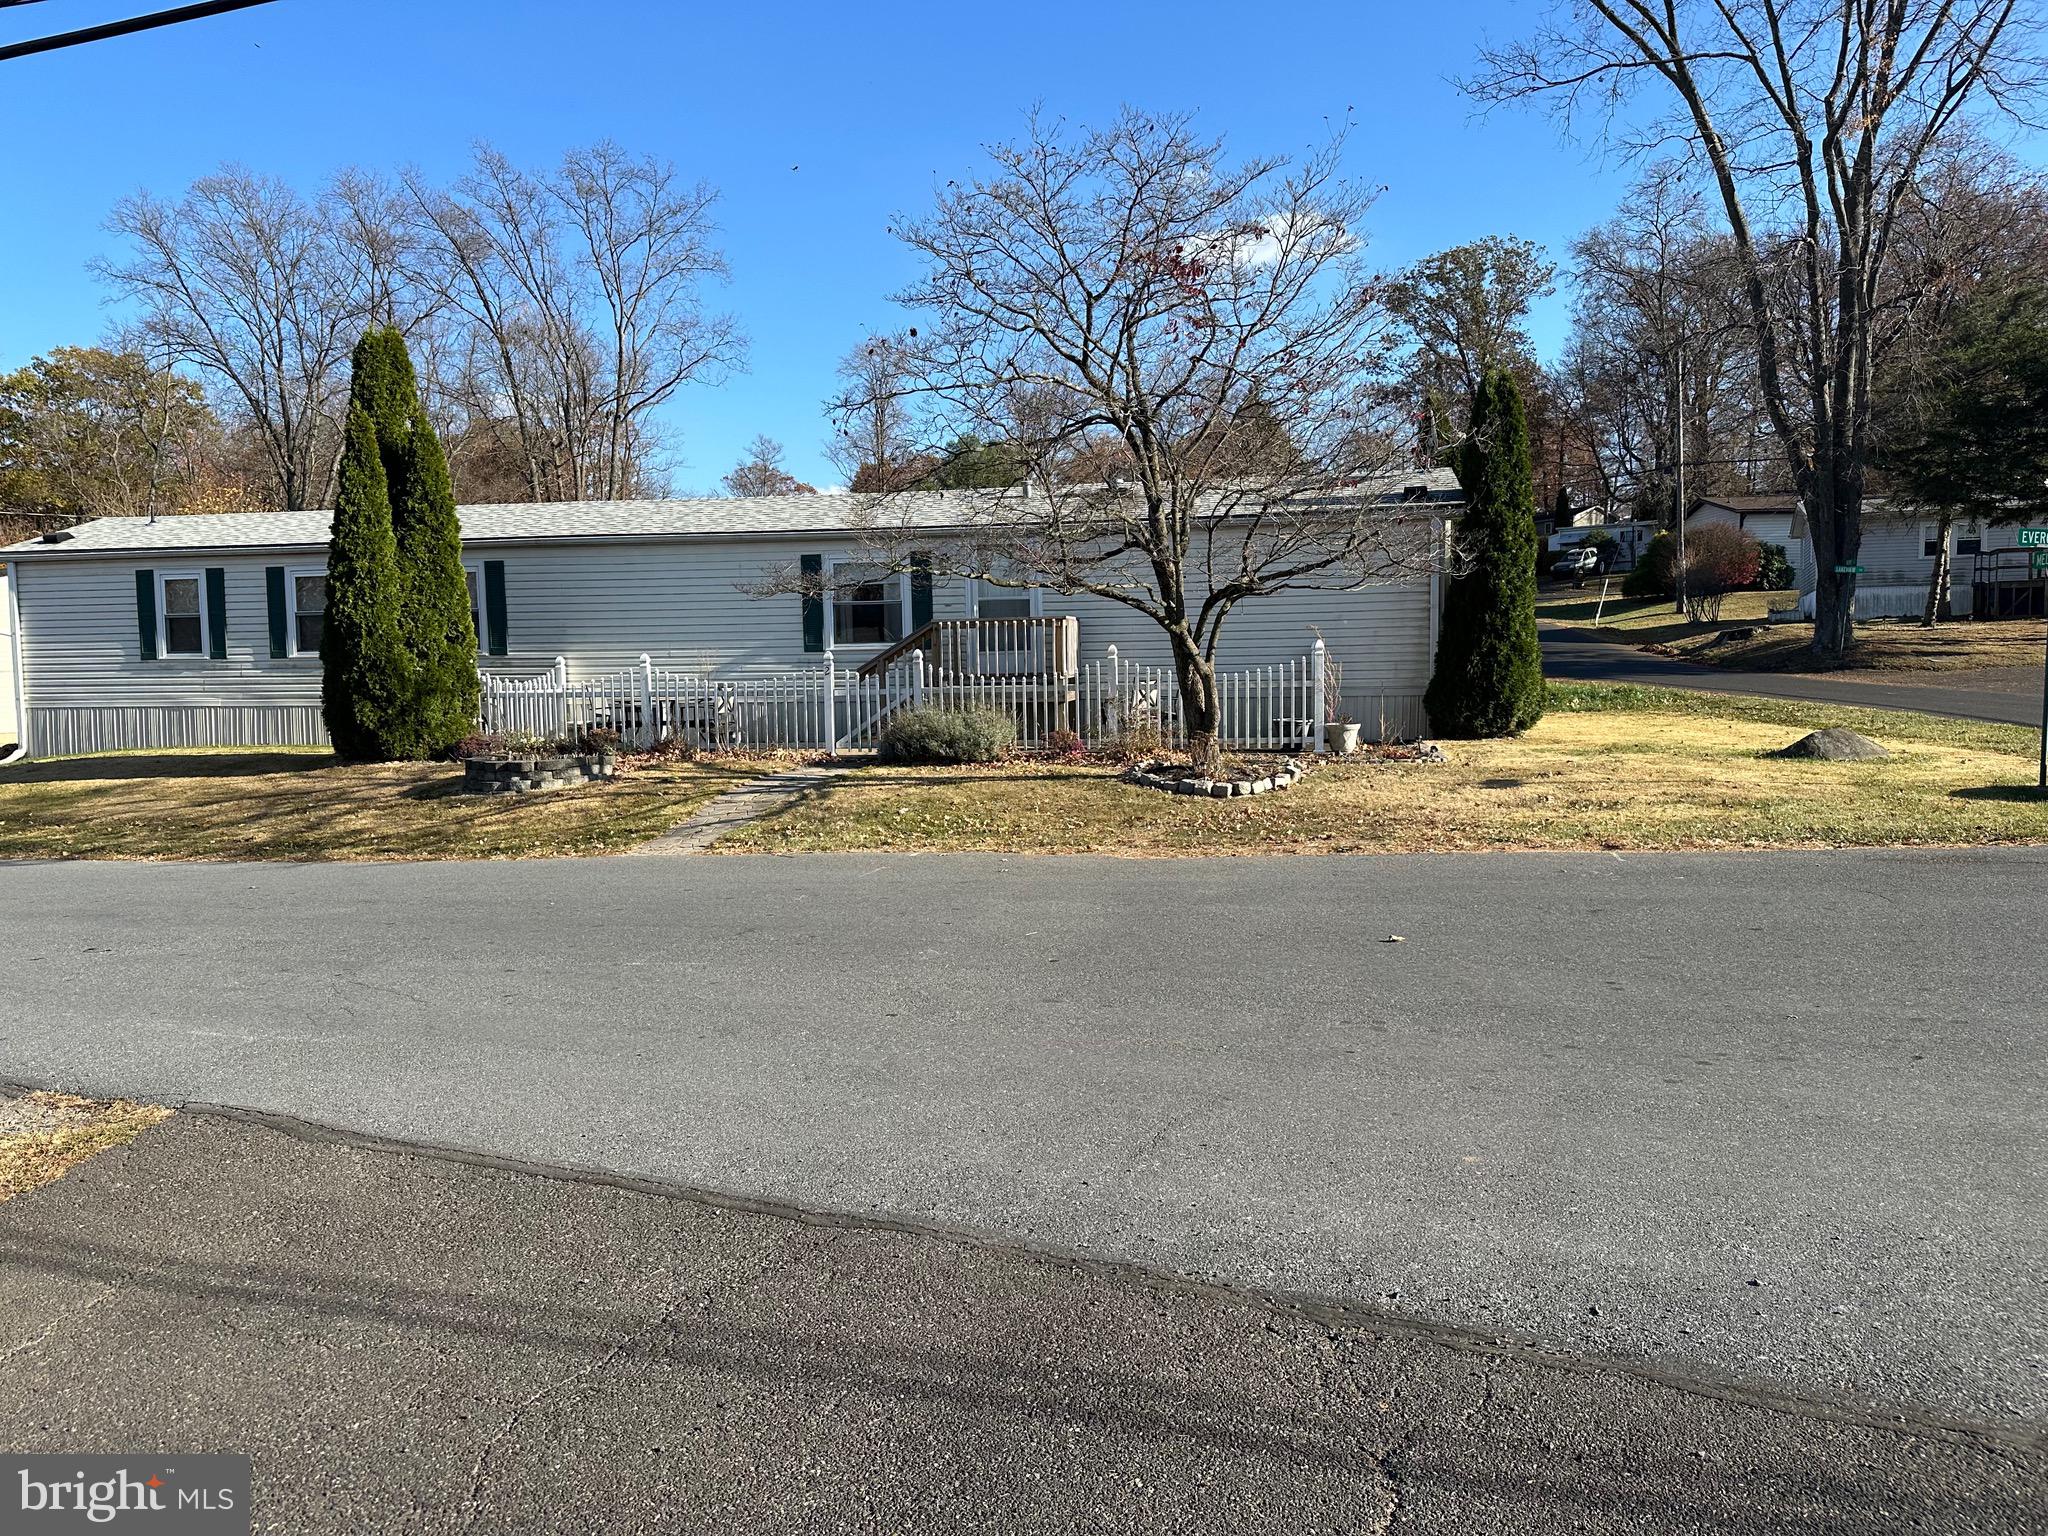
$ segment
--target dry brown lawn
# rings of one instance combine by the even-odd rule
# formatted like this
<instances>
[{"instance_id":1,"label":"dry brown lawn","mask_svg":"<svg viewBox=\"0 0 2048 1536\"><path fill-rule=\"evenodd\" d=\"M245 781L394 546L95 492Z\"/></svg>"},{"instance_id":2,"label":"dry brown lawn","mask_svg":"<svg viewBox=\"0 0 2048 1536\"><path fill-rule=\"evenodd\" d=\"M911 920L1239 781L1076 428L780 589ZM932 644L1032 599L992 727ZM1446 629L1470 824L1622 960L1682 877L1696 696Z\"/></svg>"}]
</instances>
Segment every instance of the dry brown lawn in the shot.
<instances>
[{"instance_id":1,"label":"dry brown lawn","mask_svg":"<svg viewBox=\"0 0 2048 1536\"><path fill-rule=\"evenodd\" d=\"M2048 627L2041 621L1953 622L1928 629L1911 620L1866 621L1858 627L1857 641L1843 664L1848 669L1899 671L1950 671L2019 666L2040 667L2048 650ZM1741 670L1802 672L1813 670L1811 624L1782 624L1745 639L1715 643L1710 633L1678 637L1665 643L1671 655Z\"/></svg>"},{"instance_id":2,"label":"dry brown lawn","mask_svg":"<svg viewBox=\"0 0 2048 1536\"><path fill-rule=\"evenodd\" d=\"M1791 591L1750 591L1727 594L1719 618L1711 623L1694 623L1674 612L1672 600L1627 598L1620 595L1620 578L1612 578L1612 595L1603 602L1599 595L1597 581L1591 589L1554 588L1540 594L1537 604L1538 619L1575 630L1580 638L1605 639L1636 645L1672 642L1709 637L1731 627L1761 624L1771 612L1795 606L1799 594Z\"/></svg>"},{"instance_id":3,"label":"dry brown lawn","mask_svg":"<svg viewBox=\"0 0 2048 1536\"><path fill-rule=\"evenodd\" d=\"M1450 763L1358 761L1323 766L1289 791L1247 800L1215 801L1171 796L1122 782L1113 768L1023 762L946 770L877 767L854 772L825 791L720 841L717 851L1083 852L1143 856L1232 853L1572 849L1671 849L1985 844L2048 841L2048 804L2033 795L2033 734L2022 729L1887 712L1817 707L1647 689L1588 686L1555 689L1552 713L1519 740L1446 744ZM1834 764L1771 757L1808 729L1843 724L1878 738L1897 755L1879 764Z\"/></svg>"},{"instance_id":4,"label":"dry brown lawn","mask_svg":"<svg viewBox=\"0 0 2048 1536\"><path fill-rule=\"evenodd\" d=\"M0 1099L0 1201L12 1198L61 1177L68 1169L102 1151L125 1143L170 1116L168 1109L127 1100L99 1101L46 1091L33 1091L16 1098Z\"/></svg>"},{"instance_id":5,"label":"dry brown lawn","mask_svg":"<svg viewBox=\"0 0 2048 1536\"><path fill-rule=\"evenodd\" d=\"M376 860L503 858L614 852L665 831L714 795L762 772L759 764L718 759L635 767L615 781L527 795L470 795L459 792L461 769L450 764L346 765L324 753L275 751L122 754L41 762L0 769L0 858Z\"/></svg>"}]
</instances>

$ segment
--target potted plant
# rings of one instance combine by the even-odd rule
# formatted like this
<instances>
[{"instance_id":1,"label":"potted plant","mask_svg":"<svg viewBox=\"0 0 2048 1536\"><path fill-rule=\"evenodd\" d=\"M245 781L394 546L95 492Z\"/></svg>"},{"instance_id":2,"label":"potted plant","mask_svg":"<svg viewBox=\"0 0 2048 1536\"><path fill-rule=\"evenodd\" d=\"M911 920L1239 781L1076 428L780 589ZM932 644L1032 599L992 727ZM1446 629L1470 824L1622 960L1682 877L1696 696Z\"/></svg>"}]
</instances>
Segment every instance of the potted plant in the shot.
<instances>
[{"instance_id":1,"label":"potted plant","mask_svg":"<svg viewBox=\"0 0 2048 1536\"><path fill-rule=\"evenodd\" d=\"M1326 657L1324 665L1323 695L1324 736L1326 749L1333 755L1348 756L1357 752L1360 738L1360 726L1344 708L1342 696L1342 668L1334 658Z\"/></svg>"}]
</instances>

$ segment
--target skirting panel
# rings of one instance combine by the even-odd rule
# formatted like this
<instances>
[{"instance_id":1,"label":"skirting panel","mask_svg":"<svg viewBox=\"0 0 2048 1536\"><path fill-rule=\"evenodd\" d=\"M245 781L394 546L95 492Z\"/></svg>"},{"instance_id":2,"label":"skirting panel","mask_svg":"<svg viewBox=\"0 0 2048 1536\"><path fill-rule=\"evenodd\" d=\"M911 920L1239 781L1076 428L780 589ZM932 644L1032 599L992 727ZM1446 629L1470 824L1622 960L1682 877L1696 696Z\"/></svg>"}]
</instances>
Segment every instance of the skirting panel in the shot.
<instances>
[{"instance_id":1,"label":"skirting panel","mask_svg":"<svg viewBox=\"0 0 2048 1536\"><path fill-rule=\"evenodd\" d=\"M1428 722L1422 694L1411 692L1383 692L1346 688L1342 701L1345 712L1360 724L1362 740L1384 742L1405 742L1421 740L1428 736Z\"/></svg>"},{"instance_id":2,"label":"skirting panel","mask_svg":"<svg viewBox=\"0 0 2048 1536\"><path fill-rule=\"evenodd\" d=\"M30 708L28 753L36 757L86 755L115 751L201 747L324 745L328 742L319 706L287 705L257 706L191 706Z\"/></svg>"}]
</instances>

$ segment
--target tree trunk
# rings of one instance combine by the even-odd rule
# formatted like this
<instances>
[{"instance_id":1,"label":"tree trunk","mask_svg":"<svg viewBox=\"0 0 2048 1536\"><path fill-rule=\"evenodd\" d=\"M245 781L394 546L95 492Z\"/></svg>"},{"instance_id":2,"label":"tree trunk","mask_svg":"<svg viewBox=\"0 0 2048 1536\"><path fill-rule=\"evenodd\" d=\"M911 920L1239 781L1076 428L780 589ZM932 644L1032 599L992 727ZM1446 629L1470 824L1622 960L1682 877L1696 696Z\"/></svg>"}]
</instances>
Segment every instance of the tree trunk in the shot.
<instances>
[{"instance_id":1,"label":"tree trunk","mask_svg":"<svg viewBox=\"0 0 2048 1536\"><path fill-rule=\"evenodd\" d=\"M1941 617L1941 607L1947 596L1952 567L1950 549L1955 518L1953 510L1944 510L1939 517L1935 563L1921 625L1926 628L1936 627Z\"/></svg>"},{"instance_id":2,"label":"tree trunk","mask_svg":"<svg viewBox=\"0 0 2048 1536\"><path fill-rule=\"evenodd\" d=\"M1204 655L1190 636L1170 631L1177 680L1191 763L1201 773L1213 776L1221 761L1220 730L1220 701L1213 663Z\"/></svg>"},{"instance_id":3,"label":"tree trunk","mask_svg":"<svg viewBox=\"0 0 2048 1536\"><path fill-rule=\"evenodd\" d=\"M1815 622L1811 651L1820 665L1840 666L1853 642L1856 574L1836 567L1854 567L1861 549L1861 479L1832 475L1821 465L1802 477L1801 498L1807 514L1809 541L1815 565Z\"/></svg>"}]
</instances>

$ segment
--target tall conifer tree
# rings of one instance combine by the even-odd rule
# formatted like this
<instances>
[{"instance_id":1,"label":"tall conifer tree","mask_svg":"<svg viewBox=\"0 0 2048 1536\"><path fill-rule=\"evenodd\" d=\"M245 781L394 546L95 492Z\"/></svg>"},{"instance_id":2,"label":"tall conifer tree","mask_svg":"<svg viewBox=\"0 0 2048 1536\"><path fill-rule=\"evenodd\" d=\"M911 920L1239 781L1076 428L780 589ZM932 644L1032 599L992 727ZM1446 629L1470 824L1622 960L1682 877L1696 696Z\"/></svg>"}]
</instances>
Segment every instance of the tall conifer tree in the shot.
<instances>
[{"instance_id":1,"label":"tall conifer tree","mask_svg":"<svg viewBox=\"0 0 2048 1536\"><path fill-rule=\"evenodd\" d=\"M1425 701L1432 727L1442 737L1475 738L1516 734L1534 724L1543 713L1545 689L1535 617L1536 573L1535 499L1526 422L1518 388L1506 370L1487 373L1474 399L1470 429L1457 454L1456 468L1467 506L1456 533L1463 570L1448 583L1434 674Z\"/></svg>"},{"instance_id":2,"label":"tall conifer tree","mask_svg":"<svg viewBox=\"0 0 2048 1536\"><path fill-rule=\"evenodd\" d=\"M461 532L445 455L421 404L414 399L399 479L393 482L392 501L401 593L401 628L415 665L413 724L419 756L440 755L473 729L479 704L478 645L463 564Z\"/></svg>"},{"instance_id":3,"label":"tall conifer tree","mask_svg":"<svg viewBox=\"0 0 2048 1536\"><path fill-rule=\"evenodd\" d=\"M399 631L399 579L386 476L374 422L352 386L327 566L326 603L321 642L323 716L337 754L352 760L384 761L404 755L411 732L413 666Z\"/></svg>"}]
</instances>

